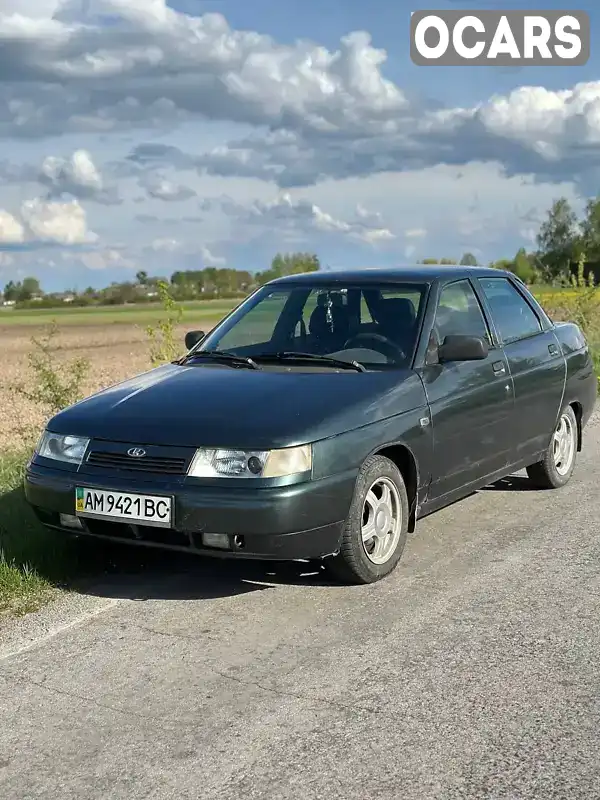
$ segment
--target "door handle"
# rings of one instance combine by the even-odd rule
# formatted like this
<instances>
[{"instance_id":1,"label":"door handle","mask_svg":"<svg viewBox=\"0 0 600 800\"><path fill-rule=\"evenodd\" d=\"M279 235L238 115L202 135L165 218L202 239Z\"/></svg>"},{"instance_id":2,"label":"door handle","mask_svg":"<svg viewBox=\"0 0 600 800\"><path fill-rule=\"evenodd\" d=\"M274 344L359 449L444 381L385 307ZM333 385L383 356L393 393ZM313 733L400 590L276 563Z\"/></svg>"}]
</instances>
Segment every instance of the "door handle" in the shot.
<instances>
[{"instance_id":1,"label":"door handle","mask_svg":"<svg viewBox=\"0 0 600 800\"><path fill-rule=\"evenodd\" d=\"M552 355L558 355L559 351L558 347L554 344L549 344L548 347L549 353Z\"/></svg>"},{"instance_id":2,"label":"door handle","mask_svg":"<svg viewBox=\"0 0 600 800\"><path fill-rule=\"evenodd\" d=\"M498 361L494 363L493 362L492 366L494 373L498 375L503 374L506 372L504 362L500 361Z\"/></svg>"}]
</instances>

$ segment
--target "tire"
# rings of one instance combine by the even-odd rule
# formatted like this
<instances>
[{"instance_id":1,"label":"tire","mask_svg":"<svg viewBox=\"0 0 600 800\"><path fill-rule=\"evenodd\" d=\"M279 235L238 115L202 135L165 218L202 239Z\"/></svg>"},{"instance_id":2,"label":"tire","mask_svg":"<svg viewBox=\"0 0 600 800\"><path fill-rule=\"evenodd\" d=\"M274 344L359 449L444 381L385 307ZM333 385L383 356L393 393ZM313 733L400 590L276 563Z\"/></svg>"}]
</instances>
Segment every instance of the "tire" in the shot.
<instances>
[{"instance_id":1,"label":"tire","mask_svg":"<svg viewBox=\"0 0 600 800\"><path fill-rule=\"evenodd\" d=\"M528 478L539 488L546 489L555 489L564 486L570 479L574 469L576 461L578 441L578 423L574 412L571 406L567 406L561 413L549 445L542 460L527 467Z\"/></svg>"},{"instance_id":2,"label":"tire","mask_svg":"<svg viewBox=\"0 0 600 800\"><path fill-rule=\"evenodd\" d=\"M341 582L356 584L370 584L382 579L395 569L405 547L409 518L409 506L406 488L402 475L397 466L388 458L377 455L368 458L363 464L359 472L349 513L344 527L340 553L325 562L329 573ZM368 536L372 528L374 536L363 542L363 535ZM365 523L371 523L372 527L367 530ZM389 501L385 502L384 491Z\"/></svg>"}]
</instances>

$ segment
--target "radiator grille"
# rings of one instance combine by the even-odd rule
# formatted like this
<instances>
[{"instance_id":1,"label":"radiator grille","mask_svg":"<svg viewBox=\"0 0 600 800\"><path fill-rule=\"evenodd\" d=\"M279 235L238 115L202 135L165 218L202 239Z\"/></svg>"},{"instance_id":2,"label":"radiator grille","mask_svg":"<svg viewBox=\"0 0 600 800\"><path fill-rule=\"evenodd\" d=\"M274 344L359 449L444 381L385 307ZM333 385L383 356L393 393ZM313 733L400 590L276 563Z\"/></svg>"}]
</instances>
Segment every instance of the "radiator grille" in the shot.
<instances>
[{"instance_id":1,"label":"radiator grille","mask_svg":"<svg viewBox=\"0 0 600 800\"><path fill-rule=\"evenodd\" d=\"M125 453L121 453L96 450L91 450L87 458L87 463L93 466L122 470L151 473L158 473L174 475L182 475L186 474L190 459L178 457L152 456L148 455L142 458L131 457Z\"/></svg>"}]
</instances>

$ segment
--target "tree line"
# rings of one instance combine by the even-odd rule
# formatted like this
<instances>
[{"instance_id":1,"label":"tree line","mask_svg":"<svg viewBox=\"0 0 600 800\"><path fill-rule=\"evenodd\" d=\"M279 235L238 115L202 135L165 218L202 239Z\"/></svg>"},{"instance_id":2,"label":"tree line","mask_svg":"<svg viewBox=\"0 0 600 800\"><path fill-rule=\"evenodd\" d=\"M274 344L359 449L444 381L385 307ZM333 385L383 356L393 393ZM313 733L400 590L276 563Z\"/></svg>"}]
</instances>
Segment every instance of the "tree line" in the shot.
<instances>
[{"instance_id":1,"label":"tree line","mask_svg":"<svg viewBox=\"0 0 600 800\"><path fill-rule=\"evenodd\" d=\"M233 299L243 297L256 288L277 277L320 270L321 266L318 256L311 253L298 252L294 253L279 253L274 257L268 270L253 274L245 270L210 267L199 270L176 271L170 277L150 276L145 270L138 271L134 281L114 282L102 289L87 288L81 292L74 289L56 293L44 293L37 278L29 277L17 282L9 281L4 288L3 300L18 307L58 307L67 303L74 306L107 305L120 305L128 303L155 303L159 296L159 284L168 285L170 295L177 301L188 301L206 299L229 298Z\"/></svg>"},{"instance_id":2,"label":"tree line","mask_svg":"<svg viewBox=\"0 0 600 800\"><path fill-rule=\"evenodd\" d=\"M582 218L579 218L566 197L560 197L553 202L539 228L536 238L537 248L529 252L521 247L513 258L505 258L489 263L489 266L509 270L529 284L563 285L570 283L571 276L576 273L578 265L583 261L586 278L591 272L597 282L600 278L600 197L588 200ZM476 265L477 261L474 255L466 252L459 264ZM422 263L456 264L452 259L423 259Z\"/></svg>"},{"instance_id":3,"label":"tree line","mask_svg":"<svg viewBox=\"0 0 600 800\"><path fill-rule=\"evenodd\" d=\"M276 253L268 270L253 274L246 270L210 267L199 270L176 271L169 277L150 276L143 269L137 273L134 281L114 282L102 289L87 288L83 291L71 290L59 293L43 293L38 278L28 277L20 281L9 281L4 288L2 301L22 307L60 306L67 302L73 305L114 305L157 301L159 283L167 284L174 299L180 301L221 298L237 298L245 296L254 289L275 278L287 275L321 270L321 264L317 255L309 252ZM600 279L600 197L587 201L583 217L579 219L566 197L561 197L553 202L539 228L536 238L537 249L528 251L521 247L514 256L489 263L492 267L510 270L528 284L567 284L579 263L584 262L586 274L592 272L596 280ZM473 253L467 252L458 260L451 258L423 258L420 263L428 264L476 266L479 262Z\"/></svg>"}]
</instances>

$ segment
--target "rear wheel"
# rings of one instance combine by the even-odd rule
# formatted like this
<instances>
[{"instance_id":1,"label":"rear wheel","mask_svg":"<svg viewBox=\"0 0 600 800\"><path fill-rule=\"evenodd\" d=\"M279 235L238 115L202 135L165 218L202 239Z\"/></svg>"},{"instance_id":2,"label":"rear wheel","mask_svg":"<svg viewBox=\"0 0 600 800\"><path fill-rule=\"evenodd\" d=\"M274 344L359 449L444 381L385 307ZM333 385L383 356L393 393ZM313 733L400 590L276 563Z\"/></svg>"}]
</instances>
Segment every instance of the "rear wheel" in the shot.
<instances>
[{"instance_id":1,"label":"rear wheel","mask_svg":"<svg viewBox=\"0 0 600 800\"><path fill-rule=\"evenodd\" d=\"M549 489L560 488L568 482L574 470L576 459L578 440L578 431L577 420L572 407L568 406L562 411L548 447L541 461L527 467L527 473L530 479L540 488Z\"/></svg>"},{"instance_id":2,"label":"rear wheel","mask_svg":"<svg viewBox=\"0 0 600 800\"><path fill-rule=\"evenodd\" d=\"M388 458L376 455L368 458L362 466L357 479L354 495L343 533L340 553L326 562L329 571L338 579L348 583L366 584L376 582L393 571L399 561L405 546L409 516L409 506L405 484L401 473L396 465Z\"/></svg>"}]
</instances>

